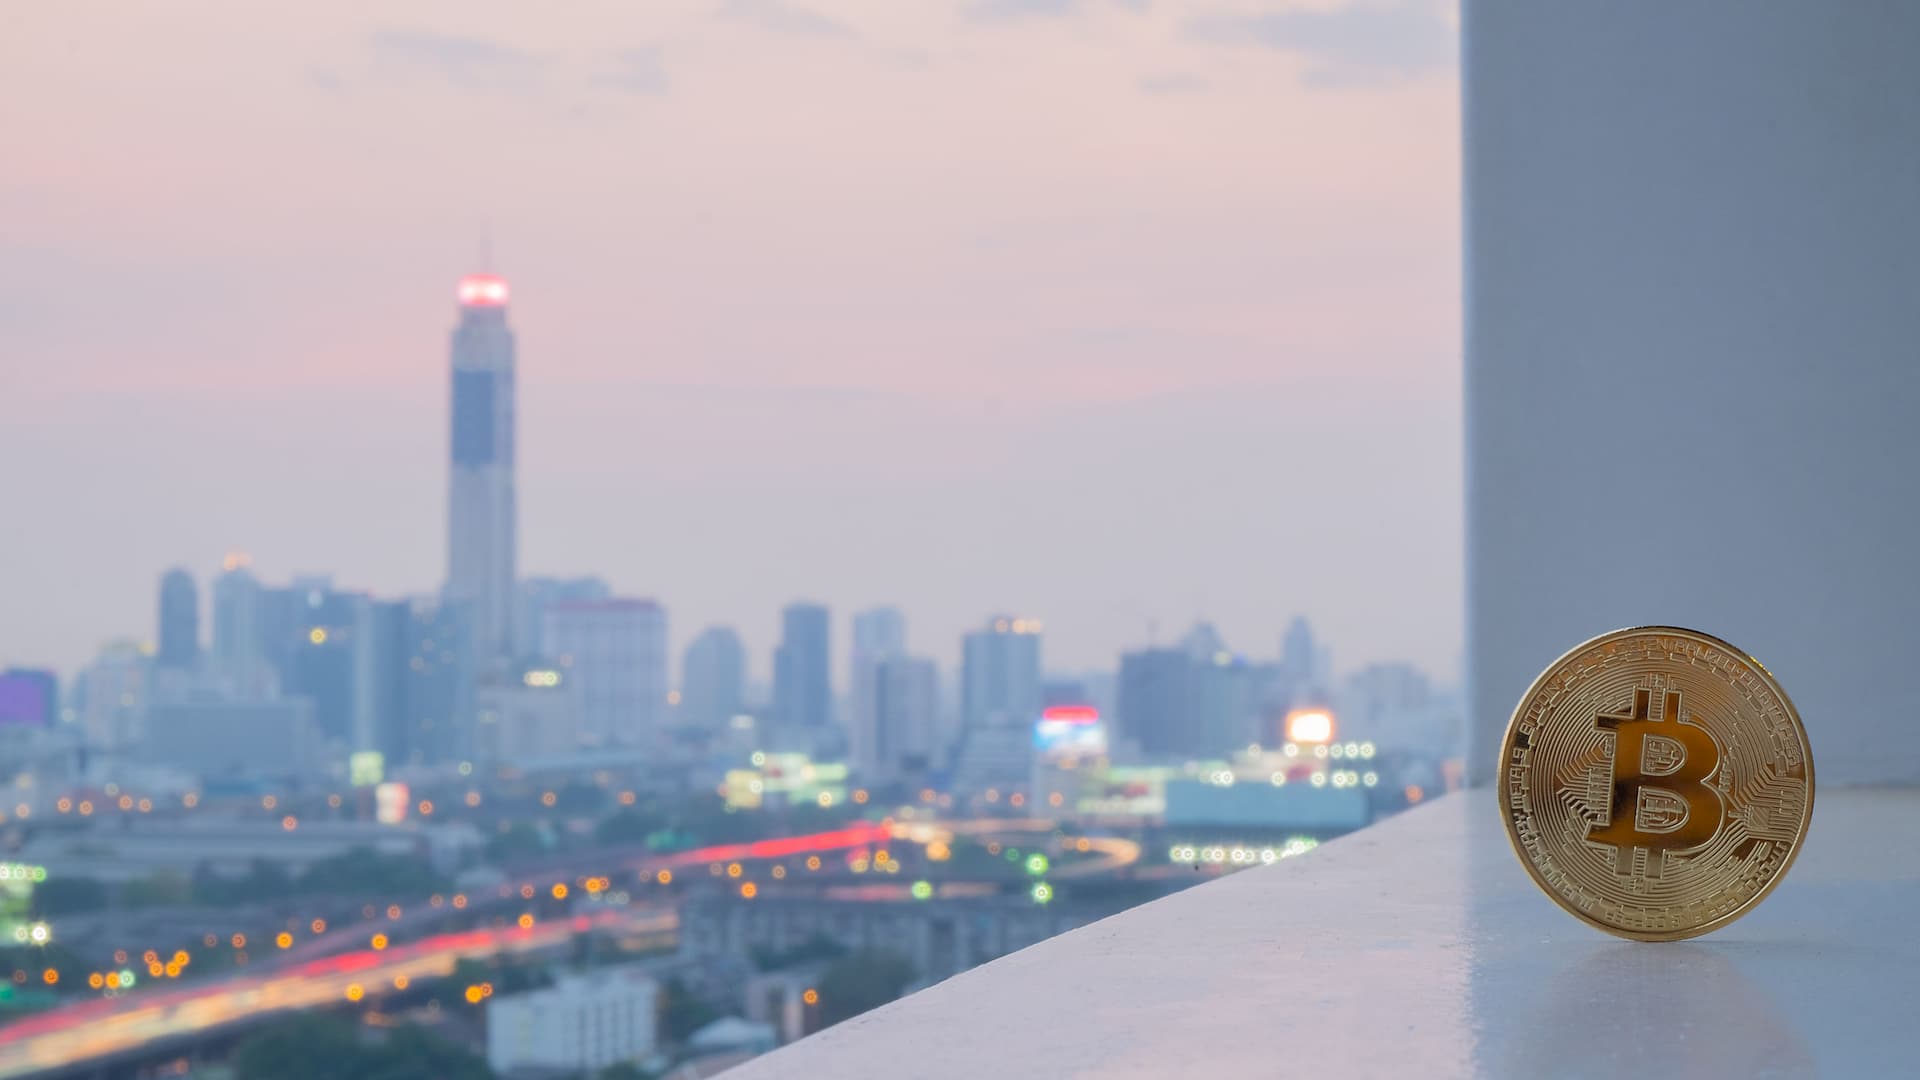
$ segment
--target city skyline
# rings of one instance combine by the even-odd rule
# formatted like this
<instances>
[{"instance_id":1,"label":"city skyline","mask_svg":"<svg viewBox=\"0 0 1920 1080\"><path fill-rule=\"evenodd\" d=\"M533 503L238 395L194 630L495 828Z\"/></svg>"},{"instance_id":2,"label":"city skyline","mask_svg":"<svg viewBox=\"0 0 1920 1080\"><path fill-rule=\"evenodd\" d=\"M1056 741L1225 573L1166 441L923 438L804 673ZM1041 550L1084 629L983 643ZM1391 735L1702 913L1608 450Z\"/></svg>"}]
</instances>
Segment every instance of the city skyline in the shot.
<instances>
[{"instance_id":1,"label":"city skyline","mask_svg":"<svg viewBox=\"0 0 1920 1080\"><path fill-rule=\"evenodd\" d=\"M425 4L273 20L222 14L253 48L136 11L98 27L57 8L29 11L1 48L0 91L51 105L21 117L0 215L11 223L0 266L11 300L0 421L3 499L37 526L0 535L0 658L72 671L105 639L148 633L154 574L180 563L204 576L236 547L277 580L312 571L383 596L434 591L444 572L447 294L490 232L521 333L517 462L522 575L591 573L676 611L674 653L703 625L734 625L757 660L773 646L779 605L806 595L842 613L891 602L913 613L918 641L954 640L992 609L1033 612L1052 629L1049 663L1086 668L1204 615L1238 648L1265 650L1294 611L1307 611L1347 662L1402 657L1440 673L1456 669L1461 617L1455 105L1446 4L1387 13L1436 50L1358 43L1332 7L1268 24L1175 5L1058 4L1006 19L980 8L821 2L816 34L783 30L757 5L660 5L563 26L509 9ZM89 161L143 160L138 193ZM39 39L85 44L67 51L10 48Z\"/></svg>"}]
</instances>

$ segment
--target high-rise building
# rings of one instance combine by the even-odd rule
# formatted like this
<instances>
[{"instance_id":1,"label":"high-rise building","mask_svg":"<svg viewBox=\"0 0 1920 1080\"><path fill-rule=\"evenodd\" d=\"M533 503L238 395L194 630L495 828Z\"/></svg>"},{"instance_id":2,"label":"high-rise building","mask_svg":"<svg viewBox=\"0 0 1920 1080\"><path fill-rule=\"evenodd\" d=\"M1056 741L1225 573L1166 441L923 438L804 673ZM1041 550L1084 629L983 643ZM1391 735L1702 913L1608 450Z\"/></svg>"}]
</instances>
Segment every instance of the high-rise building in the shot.
<instances>
[{"instance_id":1,"label":"high-rise building","mask_svg":"<svg viewBox=\"0 0 1920 1080\"><path fill-rule=\"evenodd\" d=\"M161 580L158 609L158 646L154 661L159 668L192 669L197 665L199 657L199 604L197 584L189 571L182 568L174 568L165 573Z\"/></svg>"},{"instance_id":2,"label":"high-rise building","mask_svg":"<svg viewBox=\"0 0 1920 1080\"><path fill-rule=\"evenodd\" d=\"M1030 729L1041 711L1041 621L1000 615L990 618L983 629L968 633L963 640L962 701L962 729L1008 725Z\"/></svg>"},{"instance_id":3,"label":"high-rise building","mask_svg":"<svg viewBox=\"0 0 1920 1080\"><path fill-rule=\"evenodd\" d=\"M802 602L789 605L782 611L782 638L774 653L774 680L773 711L775 724L786 733L817 732L831 721L830 648L830 614L825 606Z\"/></svg>"},{"instance_id":4,"label":"high-rise building","mask_svg":"<svg viewBox=\"0 0 1920 1080\"><path fill-rule=\"evenodd\" d=\"M904 613L894 607L882 607L854 614L852 621L852 646L850 660L849 696L850 711L848 723L853 766L864 771L873 770L879 764L877 689L877 675L880 664L885 660L903 655L906 649L906 626Z\"/></svg>"},{"instance_id":5,"label":"high-rise building","mask_svg":"<svg viewBox=\"0 0 1920 1080\"><path fill-rule=\"evenodd\" d=\"M447 597L466 604L472 613L477 659L484 663L514 656L516 649L514 629L516 545L515 472L515 341L507 322L508 286L502 278L480 273L463 278L458 288L459 318L451 339L451 427Z\"/></svg>"},{"instance_id":6,"label":"high-rise building","mask_svg":"<svg viewBox=\"0 0 1920 1080\"><path fill-rule=\"evenodd\" d=\"M1196 742L1192 713L1194 663L1184 648L1150 648L1122 655L1120 667L1116 724L1118 736L1132 742L1141 752L1151 755L1189 754Z\"/></svg>"},{"instance_id":7,"label":"high-rise building","mask_svg":"<svg viewBox=\"0 0 1920 1080\"><path fill-rule=\"evenodd\" d=\"M662 731L668 688L667 661L667 613L652 600L614 598L603 600L557 602L546 609L544 639L574 694L583 739L596 744L653 744Z\"/></svg>"},{"instance_id":8,"label":"high-rise building","mask_svg":"<svg viewBox=\"0 0 1920 1080\"><path fill-rule=\"evenodd\" d=\"M293 598L289 639L282 644L281 688L287 696L308 698L312 703L312 720L319 737L351 746L366 725L361 719L367 706L367 682L371 669L370 651L375 645L368 638L372 600L366 594L337 591L321 580L300 581L289 591Z\"/></svg>"},{"instance_id":9,"label":"high-rise building","mask_svg":"<svg viewBox=\"0 0 1920 1080\"><path fill-rule=\"evenodd\" d=\"M476 674L470 611L466 605L441 599L419 599L396 604L405 614L398 627L397 652L390 654L399 667L397 711L387 713L388 720L377 725L377 744L389 760L433 764L465 759L473 750Z\"/></svg>"},{"instance_id":10,"label":"high-rise building","mask_svg":"<svg viewBox=\"0 0 1920 1080\"><path fill-rule=\"evenodd\" d=\"M150 660L140 646L133 642L121 641L104 646L93 663L79 674L77 690L82 728L87 747L99 750L122 750L136 747L145 737L145 713L150 700Z\"/></svg>"},{"instance_id":11,"label":"high-rise building","mask_svg":"<svg viewBox=\"0 0 1920 1080\"><path fill-rule=\"evenodd\" d=\"M738 634L729 627L715 626L703 630L689 645L684 655L681 688L680 714L687 725L706 730L716 730L744 711L745 651Z\"/></svg>"},{"instance_id":12,"label":"high-rise building","mask_svg":"<svg viewBox=\"0 0 1920 1080\"><path fill-rule=\"evenodd\" d=\"M937 666L932 659L893 654L873 663L870 675L873 682L871 727L855 736L856 764L873 782L884 783L926 773L939 764Z\"/></svg>"},{"instance_id":13,"label":"high-rise building","mask_svg":"<svg viewBox=\"0 0 1920 1080\"><path fill-rule=\"evenodd\" d=\"M211 589L212 665L235 691L245 697L267 697L274 684L274 678L264 645L263 620L263 589L251 572L245 555L231 552L223 562L222 572L214 579Z\"/></svg>"},{"instance_id":14,"label":"high-rise building","mask_svg":"<svg viewBox=\"0 0 1920 1080\"><path fill-rule=\"evenodd\" d=\"M514 624L519 656L541 659L552 654L546 645L544 629L546 609L553 604L572 601L592 601L609 599L613 594L607 582L598 577L585 576L572 578L533 577L522 580L518 586Z\"/></svg>"},{"instance_id":15,"label":"high-rise building","mask_svg":"<svg viewBox=\"0 0 1920 1080\"><path fill-rule=\"evenodd\" d=\"M1327 692L1330 675L1330 650L1318 644L1309 623L1304 616L1294 616L1282 638L1281 663L1284 674L1296 697L1313 697Z\"/></svg>"}]
</instances>

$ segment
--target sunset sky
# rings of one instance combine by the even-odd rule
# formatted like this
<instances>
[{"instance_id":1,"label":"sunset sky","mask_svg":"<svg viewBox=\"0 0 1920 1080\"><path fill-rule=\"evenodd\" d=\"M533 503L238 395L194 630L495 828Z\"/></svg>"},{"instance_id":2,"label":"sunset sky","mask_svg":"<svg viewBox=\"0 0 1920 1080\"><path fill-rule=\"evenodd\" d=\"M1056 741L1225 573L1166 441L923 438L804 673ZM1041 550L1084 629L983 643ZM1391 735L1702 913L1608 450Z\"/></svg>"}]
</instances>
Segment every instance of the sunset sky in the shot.
<instances>
[{"instance_id":1,"label":"sunset sky","mask_svg":"<svg viewBox=\"0 0 1920 1080\"><path fill-rule=\"evenodd\" d=\"M313 571L386 596L435 590L444 574L448 356L456 280L484 259L511 282L519 351L521 572L605 575L621 592L662 600L678 647L708 623L734 624L764 679L781 604L803 596L833 605L838 649L853 609L890 601L908 611L910 646L953 666L960 633L998 609L1045 619L1048 668L1110 667L1117 653L1210 617L1236 650L1269 656L1293 613L1309 614L1342 667L1409 658L1452 680L1461 646L1458 112L1454 7L1443 0L658 0L538 5L494 0L314 4L63 2L0 6L0 664L50 664L69 674L107 638L152 636L158 575L181 563L207 581L229 549L247 550L268 582Z\"/></svg>"}]
</instances>

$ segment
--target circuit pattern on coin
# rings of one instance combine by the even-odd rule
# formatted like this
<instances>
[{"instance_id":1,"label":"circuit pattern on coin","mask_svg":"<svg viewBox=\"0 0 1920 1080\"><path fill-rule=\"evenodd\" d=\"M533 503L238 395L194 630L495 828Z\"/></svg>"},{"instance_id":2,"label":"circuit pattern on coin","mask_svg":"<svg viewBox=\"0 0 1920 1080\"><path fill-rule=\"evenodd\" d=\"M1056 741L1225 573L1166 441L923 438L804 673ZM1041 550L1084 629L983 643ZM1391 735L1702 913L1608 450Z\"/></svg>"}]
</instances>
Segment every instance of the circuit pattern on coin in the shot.
<instances>
[{"instance_id":1,"label":"circuit pattern on coin","mask_svg":"<svg viewBox=\"0 0 1920 1080\"><path fill-rule=\"evenodd\" d=\"M1641 940L1679 939L1710 931L1740 916L1766 895L1791 865L1806 832L1813 802L1813 770L1804 727L1785 693L1759 663L1713 636L1675 627L1641 627L1602 635L1574 649L1545 671L1520 701L1503 742L1498 783L1503 817L1519 858L1539 885L1568 911L1603 930Z\"/></svg>"}]
</instances>

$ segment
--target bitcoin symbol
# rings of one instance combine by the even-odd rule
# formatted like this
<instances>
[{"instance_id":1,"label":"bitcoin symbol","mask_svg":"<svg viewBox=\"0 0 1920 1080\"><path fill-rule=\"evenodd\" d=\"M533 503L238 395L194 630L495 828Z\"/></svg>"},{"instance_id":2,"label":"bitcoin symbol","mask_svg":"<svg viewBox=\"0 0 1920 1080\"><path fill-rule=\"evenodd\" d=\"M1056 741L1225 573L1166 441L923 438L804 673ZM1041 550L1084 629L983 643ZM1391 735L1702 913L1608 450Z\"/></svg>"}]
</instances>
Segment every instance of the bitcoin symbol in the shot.
<instances>
[{"instance_id":1,"label":"bitcoin symbol","mask_svg":"<svg viewBox=\"0 0 1920 1080\"><path fill-rule=\"evenodd\" d=\"M1588 840L1615 846L1615 870L1623 876L1632 873L1634 849L1647 851L1647 877L1660 878L1665 852L1694 848L1707 843L1718 831L1726 814L1720 792L1704 782L1719 764L1720 751L1711 734L1699 725L1682 722L1680 690L1665 690L1661 718L1650 717L1651 690L1638 689L1630 710L1597 715L1596 725L1615 734L1611 811L1606 826L1589 829Z\"/></svg>"}]
</instances>

